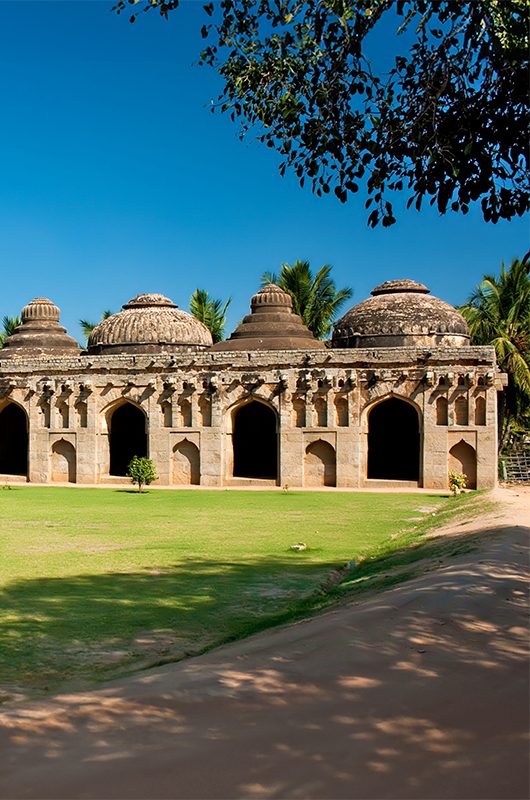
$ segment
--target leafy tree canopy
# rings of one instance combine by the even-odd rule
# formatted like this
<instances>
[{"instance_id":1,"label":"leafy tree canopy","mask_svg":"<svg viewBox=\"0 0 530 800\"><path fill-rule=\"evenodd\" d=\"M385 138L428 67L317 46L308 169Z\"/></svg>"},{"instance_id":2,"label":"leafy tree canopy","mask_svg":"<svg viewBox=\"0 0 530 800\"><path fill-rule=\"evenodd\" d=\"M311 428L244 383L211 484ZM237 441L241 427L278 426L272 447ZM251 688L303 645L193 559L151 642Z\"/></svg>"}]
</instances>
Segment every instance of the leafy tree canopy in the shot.
<instances>
[{"instance_id":1,"label":"leafy tree canopy","mask_svg":"<svg viewBox=\"0 0 530 800\"><path fill-rule=\"evenodd\" d=\"M275 273L265 272L262 277L262 287L273 282L291 295L293 306L293 311L301 317L305 325L311 330L315 337L321 339L328 335L339 310L346 300L350 299L353 293L351 288L347 287L337 290L335 283L331 277L331 265L324 265L313 275L309 262L298 260L292 265L282 263L279 275Z\"/></svg>"},{"instance_id":2,"label":"leafy tree canopy","mask_svg":"<svg viewBox=\"0 0 530 800\"><path fill-rule=\"evenodd\" d=\"M127 474L131 479L133 483L138 485L138 491L141 492L144 485L150 485L153 481L157 480L157 477L153 461L147 457L139 457L135 455L129 464L127 470Z\"/></svg>"},{"instance_id":3,"label":"leafy tree canopy","mask_svg":"<svg viewBox=\"0 0 530 800\"><path fill-rule=\"evenodd\" d=\"M252 128L260 140L283 156L280 171L294 170L302 185L308 181L317 195L333 192L342 203L364 183L367 191L368 224L389 226L395 222L392 201L394 193L403 191L418 210L426 199L443 214L449 209L466 214L471 203L480 202L484 220L493 222L523 214L529 207L527 176L528 81L527 0L253 0L224 0L203 6L208 17L201 31L206 44L200 61L216 68L225 83L218 106L242 123L242 136ZM180 0L119 0L113 8L119 13L132 6L131 22L143 11L157 11L165 18L178 7ZM386 47L373 47L373 33L392 31Z\"/></svg>"},{"instance_id":4,"label":"leafy tree canopy","mask_svg":"<svg viewBox=\"0 0 530 800\"><path fill-rule=\"evenodd\" d=\"M486 275L460 311L468 322L472 343L494 345L499 366L508 376L508 384L500 396L499 416L500 426L499 449L503 449L516 429L528 432L530 401L530 256L521 259L514 259L508 269L502 263L500 276Z\"/></svg>"}]
</instances>

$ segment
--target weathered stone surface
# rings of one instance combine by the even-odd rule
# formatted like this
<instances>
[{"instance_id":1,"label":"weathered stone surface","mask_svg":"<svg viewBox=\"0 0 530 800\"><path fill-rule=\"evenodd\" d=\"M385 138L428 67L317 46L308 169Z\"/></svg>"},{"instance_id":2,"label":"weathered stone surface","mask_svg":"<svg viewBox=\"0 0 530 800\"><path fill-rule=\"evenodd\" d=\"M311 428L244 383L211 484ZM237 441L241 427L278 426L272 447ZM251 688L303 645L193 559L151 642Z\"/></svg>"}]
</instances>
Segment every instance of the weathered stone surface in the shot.
<instances>
[{"instance_id":1,"label":"weathered stone surface","mask_svg":"<svg viewBox=\"0 0 530 800\"><path fill-rule=\"evenodd\" d=\"M324 349L323 343L317 340L304 324L299 316L293 313L290 295L274 284L269 284L254 295L251 300L251 314L246 316L228 340L215 344L212 351L244 351L267 350Z\"/></svg>"},{"instance_id":2,"label":"weathered stone surface","mask_svg":"<svg viewBox=\"0 0 530 800\"><path fill-rule=\"evenodd\" d=\"M15 333L8 337L0 353L2 359L19 358L35 358L59 356L78 353L80 349L78 343L66 333L66 329L59 325L60 313L59 308L46 298L39 297L30 302L21 312L22 324L16 329Z\"/></svg>"},{"instance_id":3,"label":"weathered stone surface","mask_svg":"<svg viewBox=\"0 0 530 800\"><path fill-rule=\"evenodd\" d=\"M190 350L201 349L211 346L212 338L206 326L190 314L181 310L168 298L160 294L140 294L124 305L123 310L112 315L98 324L91 333L88 343L89 354L126 353L147 353L172 352L184 349Z\"/></svg>"},{"instance_id":4,"label":"weathered stone surface","mask_svg":"<svg viewBox=\"0 0 530 800\"><path fill-rule=\"evenodd\" d=\"M438 298L428 296L429 289L422 284L409 280L397 280L384 283L371 291L373 296L350 309L335 325L332 343L332 347L361 347L456 346L469 344L469 337L467 325L461 314L453 307Z\"/></svg>"},{"instance_id":5,"label":"weathered stone surface","mask_svg":"<svg viewBox=\"0 0 530 800\"><path fill-rule=\"evenodd\" d=\"M24 411L29 439L29 481L38 482L112 483L122 479L110 474L110 436L114 411L128 403L141 410L147 454L154 460L160 485L198 484L205 486L248 484L255 479L234 475L234 427L239 409L255 401L273 410L276 420L277 484L350 487L374 486L368 474L371 409L396 397L416 409L419 431L418 480L410 484L445 490L449 465L469 464L479 489L496 483L496 393L505 380L496 367L493 347L471 347L464 336L458 346L447 336L441 346L417 344L414 335L404 337L409 346L325 349L298 321L293 323L296 336L279 337L281 319L291 324L290 298L273 286L253 297L253 322L240 326L250 335L229 340L223 349L206 347L192 325L181 333L180 318L171 317L173 350L165 351L158 338L166 313L184 315L183 326L188 326L188 317L161 295L139 296L114 317L133 313L135 321L108 334L109 352L47 351L21 348L14 359L8 347L0 352L0 455L2 447L2 412L12 402ZM55 341L58 309L47 301L39 307L30 304L23 324L44 323L39 332L52 330L50 341ZM121 338L129 339L120 353L113 350ZM389 296L403 295L402 283ZM425 300L425 289L412 292ZM153 353L141 349L145 345L153 346ZM3 480L18 480L7 472ZM147 319L146 331L137 326Z\"/></svg>"}]
</instances>

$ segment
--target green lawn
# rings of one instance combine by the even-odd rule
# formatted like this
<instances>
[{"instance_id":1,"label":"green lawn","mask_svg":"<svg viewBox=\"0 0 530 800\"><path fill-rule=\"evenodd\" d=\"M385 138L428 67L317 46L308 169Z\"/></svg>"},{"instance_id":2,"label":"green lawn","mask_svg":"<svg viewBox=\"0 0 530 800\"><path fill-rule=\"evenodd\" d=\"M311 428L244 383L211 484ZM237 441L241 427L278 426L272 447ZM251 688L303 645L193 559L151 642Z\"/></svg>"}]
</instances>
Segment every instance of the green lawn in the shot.
<instances>
[{"instance_id":1,"label":"green lawn","mask_svg":"<svg viewBox=\"0 0 530 800\"><path fill-rule=\"evenodd\" d=\"M456 499L416 494L394 494L216 491L154 491L144 494L123 490L14 487L0 492L0 700L21 693L37 694L116 676L161 661L178 658L306 611L327 581L331 571L360 556L378 558L418 538L424 528L460 503ZM293 553L288 546L303 540L308 545L306 552Z\"/></svg>"}]
</instances>

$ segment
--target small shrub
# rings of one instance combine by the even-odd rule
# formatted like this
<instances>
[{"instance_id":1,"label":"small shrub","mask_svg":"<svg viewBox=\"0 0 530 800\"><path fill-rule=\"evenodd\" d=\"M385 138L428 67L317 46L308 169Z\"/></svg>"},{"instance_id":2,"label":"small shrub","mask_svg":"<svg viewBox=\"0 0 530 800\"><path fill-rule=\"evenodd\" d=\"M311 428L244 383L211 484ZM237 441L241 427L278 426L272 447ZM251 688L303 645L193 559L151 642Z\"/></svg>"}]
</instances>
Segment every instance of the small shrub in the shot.
<instances>
[{"instance_id":1,"label":"small shrub","mask_svg":"<svg viewBox=\"0 0 530 800\"><path fill-rule=\"evenodd\" d=\"M127 468L127 474L131 479L133 483L138 485L138 491L142 493L142 486L151 484L157 477L154 466L153 461L146 457L142 457L134 456Z\"/></svg>"},{"instance_id":2,"label":"small shrub","mask_svg":"<svg viewBox=\"0 0 530 800\"><path fill-rule=\"evenodd\" d=\"M460 493L462 489L466 488L466 476L462 473L454 471L450 471L448 478L449 487L454 496Z\"/></svg>"}]
</instances>

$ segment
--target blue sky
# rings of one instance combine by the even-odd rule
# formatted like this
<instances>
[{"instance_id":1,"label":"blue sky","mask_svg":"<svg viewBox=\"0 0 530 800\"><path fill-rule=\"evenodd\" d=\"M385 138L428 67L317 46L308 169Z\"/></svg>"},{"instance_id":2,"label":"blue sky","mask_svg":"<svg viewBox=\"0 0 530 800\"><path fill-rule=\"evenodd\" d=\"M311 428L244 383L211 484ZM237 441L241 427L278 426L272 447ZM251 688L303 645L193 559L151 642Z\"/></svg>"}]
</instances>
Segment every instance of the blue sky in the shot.
<instances>
[{"instance_id":1,"label":"blue sky","mask_svg":"<svg viewBox=\"0 0 530 800\"><path fill-rule=\"evenodd\" d=\"M484 223L477 208L464 217L453 214L441 217L433 210L403 212L391 229L367 229L362 191L344 206L332 197L318 198L300 187L293 176L279 177L277 156L250 137L242 144L237 125L208 109L220 86L214 71L196 64L201 43L202 3L186 1L167 23L151 12L134 25L110 12L112 0L0 1L0 262L2 281L0 314L15 315L33 296L47 295L61 307L63 324L79 339L78 318L98 319L104 308L116 310L135 294L145 291L163 291L185 310L197 285L224 299L232 295L228 332L245 313L263 272L301 257L316 267L332 263L337 284L353 286L355 302L363 300L375 285L390 278L411 277L426 283L433 293L454 304L461 303L484 274L528 250L528 221L520 219L494 225Z\"/></svg>"}]
</instances>

